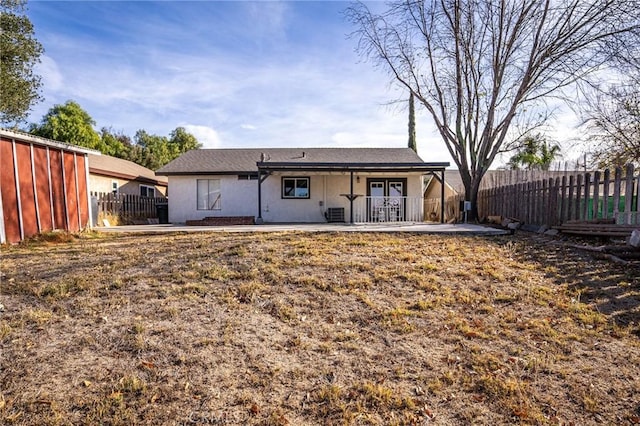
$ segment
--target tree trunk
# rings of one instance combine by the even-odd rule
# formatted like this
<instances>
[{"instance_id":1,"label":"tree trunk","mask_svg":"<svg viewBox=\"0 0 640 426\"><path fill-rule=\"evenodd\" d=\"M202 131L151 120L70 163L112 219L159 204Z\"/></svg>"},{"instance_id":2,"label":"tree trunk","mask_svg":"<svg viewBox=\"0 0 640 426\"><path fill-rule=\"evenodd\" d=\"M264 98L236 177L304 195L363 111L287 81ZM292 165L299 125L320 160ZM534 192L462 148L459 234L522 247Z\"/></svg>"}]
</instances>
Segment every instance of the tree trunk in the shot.
<instances>
[{"instance_id":1,"label":"tree trunk","mask_svg":"<svg viewBox=\"0 0 640 426\"><path fill-rule=\"evenodd\" d=\"M471 202L471 209L468 213L467 218L470 221L478 221L479 218L478 213L478 194L480 186L481 181L484 173L473 176L466 170L466 173L461 170L461 173L465 189L465 200Z\"/></svg>"},{"instance_id":2,"label":"tree trunk","mask_svg":"<svg viewBox=\"0 0 640 426\"><path fill-rule=\"evenodd\" d=\"M415 113L414 100L414 96L412 91L409 100L409 119L408 128L409 134L408 147L410 148L415 152L417 152L416 133Z\"/></svg>"}]
</instances>

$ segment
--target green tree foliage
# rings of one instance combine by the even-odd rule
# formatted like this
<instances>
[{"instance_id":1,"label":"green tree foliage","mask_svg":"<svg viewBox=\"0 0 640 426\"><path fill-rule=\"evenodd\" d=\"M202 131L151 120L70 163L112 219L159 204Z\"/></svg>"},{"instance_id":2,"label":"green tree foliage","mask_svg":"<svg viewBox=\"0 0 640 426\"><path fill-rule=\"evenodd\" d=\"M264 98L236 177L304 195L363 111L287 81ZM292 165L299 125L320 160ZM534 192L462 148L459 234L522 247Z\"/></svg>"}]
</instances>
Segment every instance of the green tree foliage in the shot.
<instances>
[{"instance_id":1,"label":"green tree foliage","mask_svg":"<svg viewBox=\"0 0 640 426\"><path fill-rule=\"evenodd\" d=\"M415 111L414 100L414 96L411 92L409 100L409 121L408 126L409 136L408 147L412 149L415 152L417 152L416 134Z\"/></svg>"},{"instance_id":2,"label":"green tree foliage","mask_svg":"<svg viewBox=\"0 0 640 426\"><path fill-rule=\"evenodd\" d=\"M121 133L114 132L111 128L103 127L100 132L101 141L104 148L102 152L104 154L125 159L129 159L133 148L133 144L130 137L120 132Z\"/></svg>"},{"instance_id":3,"label":"green tree foliage","mask_svg":"<svg viewBox=\"0 0 640 426\"><path fill-rule=\"evenodd\" d=\"M198 141L195 136L187 132L184 127L178 127L170 133L169 143L173 151L172 155L175 155L172 159L183 153L195 149L199 149L202 145Z\"/></svg>"},{"instance_id":4,"label":"green tree foliage","mask_svg":"<svg viewBox=\"0 0 640 426\"><path fill-rule=\"evenodd\" d=\"M29 19L24 15L26 7L26 0L0 0L0 123L4 124L17 123L25 119L31 107L42 99L39 93L42 78L34 73L34 66L40 62L40 57L44 50L41 44L35 39L33 26Z\"/></svg>"},{"instance_id":5,"label":"green tree foliage","mask_svg":"<svg viewBox=\"0 0 640 426\"><path fill-rule=\"evenodd\" d=\"M515 155L511 157L508 163L509 168L515 170L521 169L532 170L539 170L548 171L553 161L559 157L561 149L557 144L550 145L541 135L527 136Z\"/></svg>"},{"instance_id":6,"label":"green tree foliage","mask_svg":"<svg viewBox=\"0 0 640 426\"><path fill-rule=\"evenodd\" d=\"M36 135L51 139L101 151L107 151L103 143L100 136L94 129L95 122L89 114L76 102L70 100L63 104L54 105L42 119L40 125L32 125L30 132Z\"/></svg>"},{"instance_id":7,"label":"green tree foliage","mask_svg":"<svg viewBox=\"0 0 640 426\"><path fill-rule=\"evenodd\" d=\"M99 133L94 130L95 122L91 116L77 103L71 100L62 105L54 105L42 119L40 124L33 124L30 129L31 134L96 150L104 154L129 160L148 168L152 170L156 170L187 151L194 149L199 149L201 145L196 138L182 127L178 127L172 131L168 137L149 134L144 130L138 130L133 140L121 132L116 132L110 128L103 127Z\"/></svg>"},{"instance_id":8,"label":"green tree foliage","mask_svg":"<svg viewBox=\"0 0 640 426\"><path fill-rule=\"evenodd\" d=\"M152 170L156 170L179 156L183 153L193 149L198 149L202 146L193 135L189 133L182 127L178 127L170 133L169 138L149 134L143 130L139 130L134 137L135 143L130 153L130 160L142 165Z\"/></svg>"}]
</instances>

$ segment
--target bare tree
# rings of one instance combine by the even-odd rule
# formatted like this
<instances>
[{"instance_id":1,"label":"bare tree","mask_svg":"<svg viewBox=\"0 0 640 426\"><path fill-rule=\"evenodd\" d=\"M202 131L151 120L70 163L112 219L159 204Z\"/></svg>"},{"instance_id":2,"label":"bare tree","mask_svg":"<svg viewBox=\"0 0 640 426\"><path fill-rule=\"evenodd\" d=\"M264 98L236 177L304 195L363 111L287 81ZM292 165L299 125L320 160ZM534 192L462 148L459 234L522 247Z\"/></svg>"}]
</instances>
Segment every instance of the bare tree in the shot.
<instances>
[{"instance_id":1,"label":"bare tree","mask_svg":"<svg viewBox=\"0 0 640 426\"><path fill-rule=\"evenodd\" d=\"M590 133L589 139L592 158L597 166L623 166L628 163L640 164L640 46L637 46L636 54L621 58L615 63L614 68L618 73L619 81L602 86L593 87L587 94L582 108L587 128Z\"/></svg>"},{"instance_id":2,"label":"bare tree","mask_svg":"<svg viewBox=\"0 0 640 426\"><path fill-rule=\"evenodd\" d=\"M347 16L356 28L353 36L358 38L358 51L386 71L402 86L410 91L429 113L461 173L467 199L471 201L474 216L477 212L477 193L483 176L508 140L514 140L512 133L517 124L524 135L547 118L544 103L549 96L560 96L563 89L584 78L610 58L608 40L628 36L639 29L639 0L405 0L389 4L386 12L374 13L362 2L347 9Z\"/></svg>"}]
</instances>

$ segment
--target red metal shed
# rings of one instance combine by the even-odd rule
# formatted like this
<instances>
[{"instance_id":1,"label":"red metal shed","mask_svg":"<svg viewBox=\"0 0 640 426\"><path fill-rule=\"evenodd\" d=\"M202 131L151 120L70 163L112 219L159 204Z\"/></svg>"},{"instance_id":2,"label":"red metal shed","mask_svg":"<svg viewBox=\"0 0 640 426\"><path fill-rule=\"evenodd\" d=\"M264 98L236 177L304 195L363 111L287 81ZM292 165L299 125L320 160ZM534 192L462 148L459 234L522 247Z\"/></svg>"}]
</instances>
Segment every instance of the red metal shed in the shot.
<instances>
[{"instance_id":1,"label":"red metal shed","mask_svg":"<svg viewBox=\"0 0 640 426\"><path fill-rule=\"evenodd\" d=\"M72 231L76 231L92 226L88 185L88 154L95 151L23 133L0 129L0 243L14 243L39 233L57 229Z\"/></svg>"}]
</instances>

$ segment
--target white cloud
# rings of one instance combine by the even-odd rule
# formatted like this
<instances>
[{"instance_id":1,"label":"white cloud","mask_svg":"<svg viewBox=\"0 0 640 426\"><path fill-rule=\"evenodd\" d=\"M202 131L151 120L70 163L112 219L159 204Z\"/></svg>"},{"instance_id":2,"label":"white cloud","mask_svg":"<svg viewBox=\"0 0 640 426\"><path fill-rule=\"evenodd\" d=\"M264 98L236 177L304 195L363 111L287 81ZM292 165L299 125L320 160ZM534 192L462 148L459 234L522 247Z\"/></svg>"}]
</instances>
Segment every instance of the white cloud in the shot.
<instances>
[{"instance_id":1,"label":"white cloud","mask_svg":"<svg viewBox=\"0 0 640 426\"><path fill-rule=\"evenodd\" d=\"M221 143L219 136L216 130L210 127L201 125L186 124L182 126L190 133L194 135L203 146L203 148L216 148L220 147Z\"/></svg>"},{"instance_id":2,"label":"white cloud","mask_svg":"<svg viewBox=\"0 0 640 426\"><path fill-rule=\"evenodd\" d=\"M52 91L57 91L63 88L63 77L55 60L49 56L43 55L40 57L41 61L36 68L36 73L42 77L42 82L43 86Z\"/></svg>"},{"instance_id":3,"label":"white cloud","mask_svg":"<svg viewBox=\"0 0 640 426\"><path fill-rule=\"evenodd\" d=\"M251 124L241 124L240 128L247 130L256 130L256 126L255 126Z\"/></svg>"}]
</instances>

